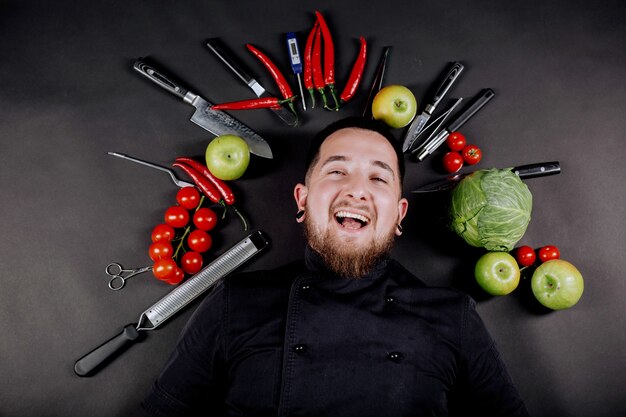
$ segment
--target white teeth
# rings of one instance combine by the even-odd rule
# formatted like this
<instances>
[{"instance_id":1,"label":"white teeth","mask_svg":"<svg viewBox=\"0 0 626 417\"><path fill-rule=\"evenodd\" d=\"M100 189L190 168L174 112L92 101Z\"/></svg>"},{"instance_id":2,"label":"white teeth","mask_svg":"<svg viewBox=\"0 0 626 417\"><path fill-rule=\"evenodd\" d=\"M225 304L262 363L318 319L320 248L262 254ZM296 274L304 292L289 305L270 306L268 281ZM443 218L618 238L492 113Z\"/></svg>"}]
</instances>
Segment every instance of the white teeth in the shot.
<instances>
[{"instance_id":1,"label":"white teeth","mask_svg":"<svg viewBox=\"0 0 626 417\"><path fill-rule=\"evenodd\" d=\"M340 212L336 213L336 217L345 218L352 218L360 221L365 224L368 224L370 221L370 219L362 215L349 212L345 211L338 211Z\"/></svg>"}]
</instances>

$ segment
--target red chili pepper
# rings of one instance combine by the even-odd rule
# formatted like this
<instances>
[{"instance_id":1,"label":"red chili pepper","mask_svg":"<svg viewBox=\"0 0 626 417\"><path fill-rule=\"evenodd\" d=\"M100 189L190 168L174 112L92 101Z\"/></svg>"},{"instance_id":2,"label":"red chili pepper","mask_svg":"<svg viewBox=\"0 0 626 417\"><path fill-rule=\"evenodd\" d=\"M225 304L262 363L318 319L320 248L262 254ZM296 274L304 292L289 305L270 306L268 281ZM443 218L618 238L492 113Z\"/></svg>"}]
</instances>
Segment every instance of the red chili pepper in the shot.
<instances>
[{"instance_id":1,"label":"red chili pepper","mask_svg":"<svg viewBox=\"0 0 626 417\"><path fill-rule=\"evenodd\" d=\"M324 91L324 81L322 72L321 43L321 31L318 26L316 31L313 43L312 56L312 75L314 86L321 96L324 104L324 108L329 108L327 104L327 100Z\"/></svg>"},{"instance_id":2,"label":"red chili pepper","mask_svg":"<svg viewBox=\"0 0 626 417\"><path fill-rule=\"evenodd\" d=\"M319 23L316 21L307 38L304 55L304 59L303 80L305 87L308 91L310 95L312 104L311 108L315 108L315 102L314 87L312 75L312 52L314 40L318 27Z\"/></svg>"},{"instance_id":3,"label":"red chili pepper","mask_svg":"<svg viewBox=\"0 0 626 417\"><path fill-rule=\"evenodd\" d=\"M341 103L344 103L351 99L355 94L358 87L361 81L363 72L365 65L367 53L367 47L365 38L361 36L359 39L360 43L360 49L352 69L346 85L340 96Z\"/></svg>"},{"instance_id":4,"label":"red chili pepper","mask_svg":"<svg viewBox=\"0 0 626 417\"><path fill-rule=\"evenodd\" d=\"M211 182L214 187L218 190L226 204L230 205L234 204L235 200L234 194L229 186L222 180L214 176L211 172L206 165L192 158L186 157L179 157L174 160L178 163L186 164L187 165L203 175L207 179Z\"/></svg>"},{"instance_id":5,"label":"red chili pepper","mask_svg":"<svg viewBox=\"0 0 626 417\"><path fill-rule=\"evenodd\" d=\"M331 33L323 16L318 10L315 13L318 20L324 43L324 82L326 86L328 86L335 103L335 110L338 110L339 105L334 87L335 82L334 75L334 44Z\"/></svg>"},{"instance_id":6,"label":"red chili pepper","mask_svg":"<svg viewBox=\"0 0 626 417\"><path fill-rule=\"evenodd\" d=\"M243 223L244 230L248 230L248 221L234 205L235 199L231 189L224 182L213 176L206 166L190 158L185 158L181 157L176 159L172 166L180 168L187 173L194 182L211 201L223 205L228 204L231 209L236 213Z\"/></svg>"},{"instance_id":7,"label":"red chili pepper","mask_svg":"<svg viewBox=\"0 0 626 417\"><path fill-rule=\"evenodd\" d=\"M219 203L223 200L219 192L215 186L210 182L208 178L204 177L201 172L187 165L180 162L174 162L171 166L177 167L183 170L194 182L206 197L207 197L214 203Z\"/></svg>"},{"instance_id":8,"label":"red chili pepper","mask_svg":"<svg viewBox=\"0 0 626 417\"><path fill-rule=\"evenodd\" d=\"M273 109L280 108L281 104L284 102L275 97L266 97L264 98L258 98L238 101L223 103L212 105L210 108L213 110L243 110L250 109L269 108Z\"/></svg>"},{"instance_id":9,"label":"red chili pepper","mask_svg":"<svg viewBox=\"0 0 626 417\"><path fill-rule=\"evenodd\" d=\"M245 45L262 63L268 70L274 79L279 88L284 99L290 99L294 97L294 95L291 89L284 76L275 64L271 61L269 57L249 43Z\"/></svg>"}]
</instances>

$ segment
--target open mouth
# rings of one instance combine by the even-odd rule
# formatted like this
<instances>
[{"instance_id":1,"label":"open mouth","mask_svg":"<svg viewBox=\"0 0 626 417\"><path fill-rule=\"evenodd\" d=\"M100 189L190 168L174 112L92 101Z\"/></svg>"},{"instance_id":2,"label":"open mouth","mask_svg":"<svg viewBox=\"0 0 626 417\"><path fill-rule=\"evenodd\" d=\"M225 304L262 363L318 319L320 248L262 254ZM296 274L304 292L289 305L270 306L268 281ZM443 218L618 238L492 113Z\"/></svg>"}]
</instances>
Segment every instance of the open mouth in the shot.
<instances>
[{"instance_id":1,"label":"open mouth","mask_svg":"<svg viewBox=\"0 0 626 417\"><path fill-rule=\"evenodd\" d=\"M363 215L350 212L346 211L338 211L335 215L336 221L344 228L354 230L360 229L366 226L370 223L370 219Z\"/></svg>"}]
</instances>

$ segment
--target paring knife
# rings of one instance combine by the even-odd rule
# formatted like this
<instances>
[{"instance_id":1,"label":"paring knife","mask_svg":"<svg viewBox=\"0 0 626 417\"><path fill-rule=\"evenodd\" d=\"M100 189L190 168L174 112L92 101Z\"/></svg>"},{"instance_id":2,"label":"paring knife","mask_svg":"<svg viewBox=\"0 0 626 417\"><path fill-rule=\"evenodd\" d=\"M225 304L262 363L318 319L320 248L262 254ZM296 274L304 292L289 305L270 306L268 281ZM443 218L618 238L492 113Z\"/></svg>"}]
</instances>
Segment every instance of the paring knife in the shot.
<instances>
[{"instance_id":1,"label":"paring knife","mask_svg":"<svg viewBox=\"0 0 626 417\"><path fill-rule=\"evenodd\" d=\"M561 172L559 161L554 161L552 162L548 162L524 165L522 165L511 168L512 171L522 179L527 179L544 176L555 175ZM438 181L423 185L410 192L412 193L423 193L443 191L449 190L455 187L461 179L472 173L454 175Z\"/></svg>"},{"instance_id":2,"label":"paring knife","mask_svg":"<svg viewBox=\"0 0 626 417\"><path fill-rule=\"evenodd\" d=\"M260 230L252 233L221 255L195 275L179 286L174 289L142 313L137 323L126 325L119 334L108 340L75 362L74 370L77 375L82 377L92 375L109 359L125 347L139 338L139 332L153 330L180 311L221 279L225 277L269 245L268 237Z\"/></svg>"},{"instance_id":3,"label":"paring knife","mask_svg":"<svg viewBox=\"0 0 626 417\"><path fill-rule=\"evenodd\" d=\"M374 79L370 88L369 94L362 114L363 117L372 117L372 113L371 108L373 100L379 90L381 89L382 85L387 62L391 48L392 47L388 46L383 48L383 53L380 59L375 75Z\"/></svg>"},{"instance_id":4,"label":"paring knife","mask_svg":"<svg viewBox=\"0 0 626 417\"><path fill-rule=\"evenodd\" d=\"M212 38L207 40L207 46L228 68L252 90L256 96L260 98L265 97L272 97L258 81L248 74L243 65L234 58L234 54L217 38ZM290 126L296 126L298 123L298 118L293 112L283 107L273 109L268 109L285 123Z\"/></svg>"},{"instance_id":5,"label":"paring knife","mask_svg":"<svg viewBox=\"0 0 626 417\"><path fill-rule=\"evenodd\" d=\"M135 70L153 82L196 108L196 110L190 120L194 123L207 130L217 136L228 134L232 134L240 137L246 141L250 148L250 152L261 157L272 159L273 155L270 146L265 140L249 127L225 113L221 111L211 110L211 103L176 82L169 76L157 69L152 65L145 62L142 57L136 60L133 66Z\"/></svg>"},{"instance_id":6,"label":"paring knife","mask_svg":"<svg viewBox=\"0 0 626 417\"><path fill-rule=\"evenodd\" d=\"M416 157L418 161L422 161L435 150L444 142L451 132L457 131L462 126L490 100L496 95L491 89L485 89L480 92L470 104L458 115L455 118L449 125L432 138L428 140L417 148L411 151L411 156Z\"/></svg>"},{"instance_id":7,"label":"paring knife","mask_svg":"<svg viewBox=\"0 0 626 417\"><path fill-rule=\"evenodd\" d=\"M456 80L464 68L462 64L458 62L455 62L440 83L435 92L431 102L427 105L422 113L414 119L406 133L403 144L402 152L406 152L410 151L419 135L422 131L438 105Z\"/></svg>"}]
</instances>

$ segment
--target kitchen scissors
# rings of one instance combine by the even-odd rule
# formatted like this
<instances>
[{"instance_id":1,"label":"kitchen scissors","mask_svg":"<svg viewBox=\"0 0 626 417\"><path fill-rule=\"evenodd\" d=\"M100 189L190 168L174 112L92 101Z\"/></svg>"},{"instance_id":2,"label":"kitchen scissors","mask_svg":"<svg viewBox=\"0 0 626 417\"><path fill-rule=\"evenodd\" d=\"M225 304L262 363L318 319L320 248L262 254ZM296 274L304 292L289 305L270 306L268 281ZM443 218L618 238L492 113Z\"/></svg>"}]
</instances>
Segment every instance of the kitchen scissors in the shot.
<instances>
[{"instance_id":1,"label":"kitchen scissors","mask_svg":"<svg viewBox=\"0 0 626 417\"><path fill-rule=\"evenodd\" d=\"M150 266L145 267L132 269L124 269L121 264L115 262L108 264L105 270L106 274L112 277L109 281L108 285L110 289L116 291L122 289L125 285L127 279L131 278L136 275L152 270L154 268Z\"/></svg>"}]
</instances>

